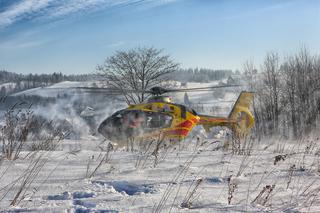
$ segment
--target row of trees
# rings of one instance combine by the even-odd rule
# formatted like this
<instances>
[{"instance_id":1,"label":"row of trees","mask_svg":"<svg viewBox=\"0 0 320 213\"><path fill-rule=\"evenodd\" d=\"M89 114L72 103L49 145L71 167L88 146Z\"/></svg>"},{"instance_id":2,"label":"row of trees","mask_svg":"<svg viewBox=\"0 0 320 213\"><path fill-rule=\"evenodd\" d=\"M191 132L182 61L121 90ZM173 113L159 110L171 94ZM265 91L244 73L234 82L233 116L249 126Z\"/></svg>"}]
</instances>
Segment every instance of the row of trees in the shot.
<instances>
[{"instance_id":1,"label":"row of trees","mask_svg":"<svg viewBox=\"0 0 320 213\"><path fill-rule=\"evenodd\" d=\"M5 70L0 70L0 84L2 83L13 82L15 83L23 81L28 82L31 84L35 84L39 82L46 83L57 83L63 81L86 81L92 79L93 79L94 75L90 74L82 74L74 75L76 74L68 75L63 74L60 72L55 72L51 74L18 74L13 72L9 72Z\"/></svg>"},{"instance_id":2,"label":"row of trees","mask_svg":"<svg viewBox=\"0 0 320 213\"><path fill-rule=\"evenodd\" d=\"M137 48L126 51L118 51L112 56L106 59L105 62L97 67L98 73L101 77L100 79L106 79L109 86L111 86L122 92L128 104L134 104L143 102L148 95L144 92L152 87L153 87L158 85L165 80L174 80L182 82L206 82L224 79L234 74L231 70L215 70L200 68L181 69L178 64L167 55L163 54L162 50L145 47L143 48Z\"/></svg>"},{"instance_id":3,"label":"row of trees","mask_svg":"<svg viewBox=\"0 0 320 213\"><path fill-rule=\"evenodd\" d=\"M184 82L207 82L224 79L234 74L236 74L231 70L217 70L202 68L191 68L187 69L180 69L172 74L170 76L170 80L171 79Z\"/></svg>"},{"instance_id":4,"label":"row of trees","mask_svg":"<svg viewBox=\"0 0 320 213\"><path fill-rule=\"evenodd\" d=\"M9 95L10 94L28 89L37 87L46 86L64 81L87 81L94 78L94 75L87 74L83 75L65 75L60 72L59 73L45 74L30 74L26 75L9 72L4 70L0 71L0 97L1 96ZM1 86L1 84L6 84L4 83L9 83L9 84Z\"/></svg>"},{"instance_id":5,"label":"row of trees","mask_svg":"<svg viewBox=\"0 0 320 213\"><path fill-rule=\"evenodd\" d=\"M258 72L252 61L247 61L244 65L244 73L249 85L249 89L255 91L254 111L256 119L256 128L258 135L270 135L275 133L287 136L293 135L296 138L301 135L310 133L318 124L320 112L320 56L311 54L307 49L303 47L296 54L290 55L281 59L278 53L274 52L267 53L263 63Z\"/></svg>"}]
</instances>

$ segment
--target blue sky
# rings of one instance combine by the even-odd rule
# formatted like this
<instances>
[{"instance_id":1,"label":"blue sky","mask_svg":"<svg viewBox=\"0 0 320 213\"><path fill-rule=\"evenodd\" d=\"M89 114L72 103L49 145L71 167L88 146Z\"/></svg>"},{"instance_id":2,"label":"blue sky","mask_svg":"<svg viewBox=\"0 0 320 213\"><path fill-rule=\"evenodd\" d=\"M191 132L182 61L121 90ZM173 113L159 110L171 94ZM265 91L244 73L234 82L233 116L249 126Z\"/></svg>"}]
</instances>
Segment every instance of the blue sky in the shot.
<instances>
[{"instance_id":1,"label":"blue sky","mask_svg":"<svg viewBox=\"0 0 320 213\"><path fill-rule=\"evenodd\" d=\"M235 0L0 0L0 69L21 73L43 73L62 72L68 74L94 72L97 64L103 63L104 59L113 54L118 50L125 50L136 47L151 46L163 49L164 54L169 54L184 67L203 67L215 69L242 69L242 65L246 60L251 59L257 64L261 63L267 51L277 51L284 56L295 52L301 45L305 45L314 53L319 54L320 48L320 0L253 0L249 1Z\"/></svg>"}]
</instances>

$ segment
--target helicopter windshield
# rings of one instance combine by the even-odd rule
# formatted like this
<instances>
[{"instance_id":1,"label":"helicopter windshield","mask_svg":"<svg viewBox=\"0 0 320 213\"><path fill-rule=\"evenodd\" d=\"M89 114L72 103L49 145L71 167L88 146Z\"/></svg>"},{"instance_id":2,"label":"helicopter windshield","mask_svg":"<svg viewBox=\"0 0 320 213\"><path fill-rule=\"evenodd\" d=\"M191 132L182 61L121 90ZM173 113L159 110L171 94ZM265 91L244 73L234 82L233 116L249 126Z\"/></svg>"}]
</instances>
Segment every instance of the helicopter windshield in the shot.
<instances>
[{"instance_id":1,"label":"helicopter windshield","mask_svg":"<svg viewBox=\"0 0 320 213\"><path fill-rule=\"evenodd\" d=\"M133 137L141 135L144 133L148 133L159 129L164 128L170 127L173 120L171 116L165 113L157 112L148 112L137 110L122 110L115 113L110 117L101 123L98 130L100 134L111 140L116 139L121 140L125 139L129 137Z\"/></svg>"}]
</instances>

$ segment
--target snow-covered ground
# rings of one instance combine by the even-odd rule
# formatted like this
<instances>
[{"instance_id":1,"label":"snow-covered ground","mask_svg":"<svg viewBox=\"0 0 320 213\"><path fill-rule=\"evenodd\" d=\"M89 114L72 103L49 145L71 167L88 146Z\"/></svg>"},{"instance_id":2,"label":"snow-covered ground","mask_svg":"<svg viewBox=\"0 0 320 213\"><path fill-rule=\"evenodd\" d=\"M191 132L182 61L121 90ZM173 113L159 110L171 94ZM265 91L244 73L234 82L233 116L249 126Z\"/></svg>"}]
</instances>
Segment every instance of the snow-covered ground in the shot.
<instances>
[{"instance_id":1,"label":"snow-covered ground","mask_svg":"<svg viewBox=\"0 0 320 213\"><path fill-rule=\"evenodd\" d=\"M8 83L4 83L0 84L0 88L4 87L5 88L10 90L14 88L16 85L16 83L10 82Z\"/></svg>"},{"instance_id":2,"label":"snow-covered ground","mask_svg":"<svg viewBox=\"0 0 320 213\"><path fill-rule=\"evenodd\" d=\"M18 160L11 162L3 160L0 170L0 206L2 211L31 212L94 212L256 212L319 212L320 208L319 190L319 150L315 146L318 141L310 142L286 142L275 139L254 144L251 155L235 155L229 150L223 150L223 141L210 140L198 145L194 142L181 144L160 153L158 163L154 165L155 157L150 154L144 154L138 151L128 152L123 150L111 151L105 162L106 146L96 139L92 138L87 140L72 141L64 140L57 151L45 152L38 153L34 156L24 152ZM22 199L16 207L9 207L10 203L16 194L27 174L26 170L31 168L35 159L41 155L40 162L44 164L39 173L27 179L26 192L21 194ZM182 204L194 188L200 178L199 186L191 197L191 208L182 208ZM261 198L255 200L267 185L275 187L269 195L265 191ZM275 163L276 156L284 156L280 161ZM230 186L234 186L234 190L231 194ZM230 197L231 203L227 204ZM102 165L98 167L103 159Z\"/></svg>"}]
</instances>

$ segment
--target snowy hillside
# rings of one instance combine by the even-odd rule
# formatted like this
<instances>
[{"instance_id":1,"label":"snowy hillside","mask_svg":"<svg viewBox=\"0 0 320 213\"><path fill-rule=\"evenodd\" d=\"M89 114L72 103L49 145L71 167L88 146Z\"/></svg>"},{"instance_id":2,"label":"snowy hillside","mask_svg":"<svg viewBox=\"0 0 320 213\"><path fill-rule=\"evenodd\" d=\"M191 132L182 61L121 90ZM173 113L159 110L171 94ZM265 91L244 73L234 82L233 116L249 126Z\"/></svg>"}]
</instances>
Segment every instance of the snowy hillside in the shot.
<instances>
[{"instance_id":1,"label":"snowy hillside","mask_svg":"<svg viewBox=\"0 0 320 213\"><path fill-rule=\"evenodd\" d=\"M21 96L25 95L29 96L34 95L32 96L51 97L57 97L58 94L64 93L68 93L72 92L72 88L74 90L75 87L91 87L96 85L96 82L79 82L65 81L63 82L57 83L47 87L39 87L23 91L13 94L15 96Z\"/></svg>"}]
</instances>

